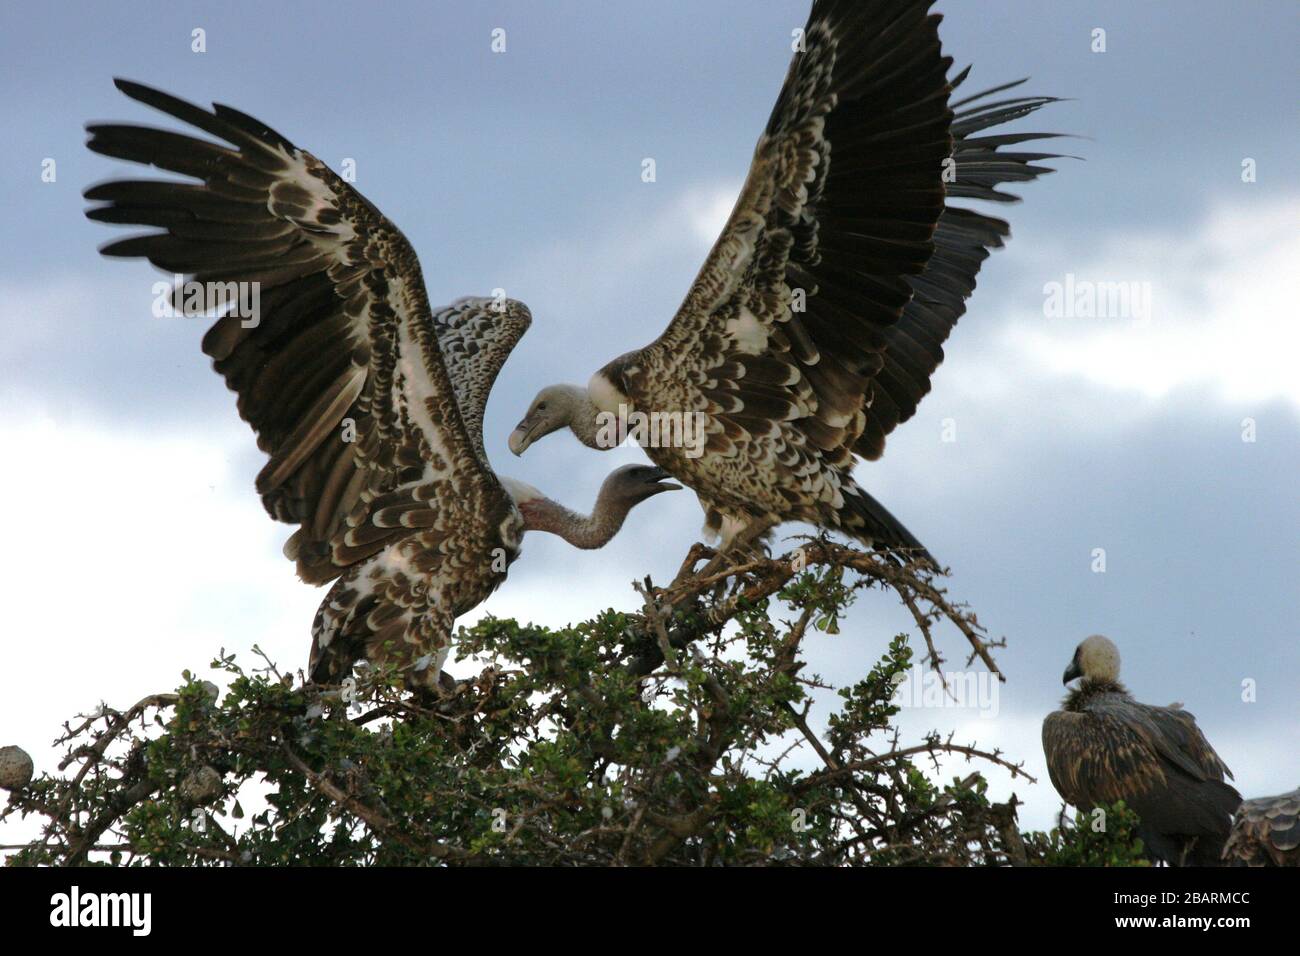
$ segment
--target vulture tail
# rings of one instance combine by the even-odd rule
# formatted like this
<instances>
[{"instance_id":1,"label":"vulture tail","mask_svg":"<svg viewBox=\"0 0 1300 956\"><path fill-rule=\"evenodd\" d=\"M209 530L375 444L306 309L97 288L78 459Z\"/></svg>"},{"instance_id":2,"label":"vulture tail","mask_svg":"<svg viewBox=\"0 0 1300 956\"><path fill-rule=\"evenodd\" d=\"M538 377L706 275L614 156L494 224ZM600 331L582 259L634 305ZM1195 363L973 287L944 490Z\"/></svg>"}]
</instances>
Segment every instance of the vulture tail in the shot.
<instances>
[{"instance_id":1,"label":"vulture tail","mask_svg":"<svg viewBox=\"0 0 1300 956\"><path fill-rule=\"evenodd\" d=\"M1201 797L1207 808L1214 816L1214 824L1207 833L1198 836L1187 857L1188 866L1223 866L1222 854L1232 827L1233 817L1242 803L1242 797L1235 788L1223 781L1209 780L1201 785Z\"/></svg>"},{"instance_id":2,"label":"vulture tail","mask_svg":"<svg viewBox=\"0 0 1300 956\"><path fill-rule=\"evenodd\" d=\"M843 488L844 503L837 513L841 530L870 547L893 554L904 559L925 562L937 569L939 565L921 542L877 500L852 482Z\"/></svg>"},{"instance_id":3,"label":"vulture tail","mask_svg":"<svg viewBox=\"0 0 1300 956\"><path fill-rule=\"evenodd\" d=\"M1181 799L1182 815L1176 822L1140 820L1137 833L1153 862L1164 862L1171 866L1223 866L1222 854L1231 830L1233 815L1241 804L1241 795L1230 785L1220 780L1203 780L1184 792Z\"/></svg>"}]
</instances>

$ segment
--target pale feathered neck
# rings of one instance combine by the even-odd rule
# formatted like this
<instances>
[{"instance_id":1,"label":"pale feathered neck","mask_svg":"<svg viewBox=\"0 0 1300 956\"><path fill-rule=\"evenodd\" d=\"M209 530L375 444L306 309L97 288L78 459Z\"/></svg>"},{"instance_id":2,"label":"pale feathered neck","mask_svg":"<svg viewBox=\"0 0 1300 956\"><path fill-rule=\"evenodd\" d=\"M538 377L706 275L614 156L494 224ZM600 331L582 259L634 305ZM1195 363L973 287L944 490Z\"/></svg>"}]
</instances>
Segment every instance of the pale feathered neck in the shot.
<instances>
[{"instance_id":1,"label":"pale feathered neck","mask_svg":"<svg viewBox=\"0 0 1300 956\"><path fill-rule=\"evenodd\" d=\"M606 446L597 441L600 430L599 419L601 412L587 390L578 386L567 386L565 390L567 409L567 424L575 436L587 447L602 450L607 450Z\"/></svg>"}]
</instances>

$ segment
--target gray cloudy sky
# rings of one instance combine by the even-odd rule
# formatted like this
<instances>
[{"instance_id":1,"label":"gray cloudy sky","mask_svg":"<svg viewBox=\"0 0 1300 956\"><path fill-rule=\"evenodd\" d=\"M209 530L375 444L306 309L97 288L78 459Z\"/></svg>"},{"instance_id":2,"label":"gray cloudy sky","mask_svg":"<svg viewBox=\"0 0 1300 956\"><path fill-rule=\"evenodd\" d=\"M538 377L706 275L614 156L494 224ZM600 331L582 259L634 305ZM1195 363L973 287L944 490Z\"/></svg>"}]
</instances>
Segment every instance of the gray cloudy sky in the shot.
<instances>
[{"instance_id":1,"label":"gray cloudy sky","mask_svg":"<svg viewBox=\"0 0 1300 956\"><path fill-rule=\"evenodd\" d=\"M150 317L152 270L102 259L94 251L115 234L82 218L82 188L126 169L84 150L82 124L90 119L163 120L113 90L117 74L199 101L221 100L259 117L333 166L354 158L360 189L404 229L419 253L434 302L501 288L530 305L536 321L507 366L489 407L486 443L497 467L585 509L606 471L640 452L594 454L562 435L513 460L504 439L537 387L557 380L581 382L608 359L655 337L672 314L731 204L788 62L790 31L806 19L805 2L520 3L174 4L144 14L127 5L77 2L4 9L0 34L4 258L0 259L0 438L7 531L0 566L6 601L6 665L0 669L0 743L21 743L48 767L48 744L63 719L105 697L120 705L172 684L223 647L246 651L255 641L288 667L304 663L318 591L299 584L278 550L288 530L267 520L251 487L262 456L198 349L199 325ZM935 726L1021 758L1039 783L1016 782L1026 825L1047 826L1058 803L1044 772L1038 725L1061 696L1060 676L1079 638L1100 630L1120 643L1128 684L1141 699L1190 708L1250 796L1300 784L1300 505L1300 376L1296 376L1300 198L1294 52L1300 44L1300 14L1293 2L1038 2L940 3L946 52L975 67L970 90L1030 74L1029 91L1071 97L1028 122L1075 135L1059 173L1023 190L1010 246L989 261L929 397L861 478L953 571L949 590L1008 643L995 717L959 709L912 709L903 721L913 736ZM484 611L556 624L636 600L627 583L643 572L667 579L701 524L693 495L667 495L638 510L612 547L593 555L536 535ZM813 669L841 682L860 676L907 620L894 600L865 594L840 635L812 640ZM1044 287L1072 276L1082 282L1139 282L1152 296L1149 317L1047 318ZM505 55L488 49L494 27L508 31ZM656 159L657 183L640 181L642 158ZM190 52L193 28L206 29L207 53ZM1091 52L1093 28L1106 29L1106 53ZM963 659L958 637L945 635L953 667ZM43 160L56 161L56 182L41 182ZM1092 571L1095 548L1106 549L1106 573ZM1243 702L1243 681L1255 681L1256 701Z\"/></svg>"}]
</instances>

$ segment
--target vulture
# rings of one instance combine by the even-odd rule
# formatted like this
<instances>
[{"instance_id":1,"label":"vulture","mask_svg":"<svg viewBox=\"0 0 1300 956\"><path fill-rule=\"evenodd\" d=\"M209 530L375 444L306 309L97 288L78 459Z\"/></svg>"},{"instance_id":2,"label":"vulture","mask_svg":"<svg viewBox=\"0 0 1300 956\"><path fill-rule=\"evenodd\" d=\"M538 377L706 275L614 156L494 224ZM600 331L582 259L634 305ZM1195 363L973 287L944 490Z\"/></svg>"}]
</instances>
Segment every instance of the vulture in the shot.
<instances>
[{"instance_id":1,"label":"vulture","mask_svg":"<svg viewBox=\"0 0 1300 956\"><path fill-rule=\"evenodd\" d=\"M1006 221L949 202L958 199L1011 202L1001 184L1033 180L1052 169L1036 164L1058 155L1021 150L1020 144L1055 134L983 132L1034 112L1054 98L1041 96L995 97L1023 80L953 101L970 68L949 79L951 59L943 55L932 0L816 0L731 215L675 315L653 343L616 358L594 374L586 386L557 384L540 390L508 441L518 455L540 437L566 427L589 448L610 448L645 421L661 423L658 442L637 434L649 458L695 492L705 513L705 532L725 549L741 548L785 521L801 521L844 533L868 546L934 563L921 543L852 477L855 462L880 458L887 434L913 415L943 357L942 346L964 310L983 260L1010 234Z\"/></svg>"},{"instance_id":2,"label":"vulture","mask_svg":"<svg viewBox=\"0 0 1300 956\"><path fill-rule=\"evenodd\" d=\"M1224 850L1223 859L1230 866L1251 866L1300 867L1300 788L1284 794L1245 800L1238 811Z\"/></svg>"},{"instance_id":3,"label":"vulture","mask_svg":"<svg viewBox=\"0 0 1300 956\"><path fill-rule=\"evenodd\" d=\"M338 683L359 659L396 671L410 688L429 692L439 686L455 619L481 603L502 582L527 530L549 531L582 548L599 548L616 533L632 506L673 487L662 468L625 465L606 478L591 516L576 515L530 486L494 474L482 445L483 412L498 371L531 322L527 307L510 299L464 298L440 309L430 307L416 255L404 235L349 184L270 127L230 107L215 105L210 111L137 83L116 80L122 93L216 138L212 140L136 125L89 124L88 148L106 156L154 166L191 179L112 180L87 189L90 220L154 228L102 247L106 257L141 257L183 280L170 295L171 306L189 308L196 288L204 293L200 312L217 316L201 342L269 459L255 483L270 516L297 526L283 548L307 584L333 583L314 618L309 673L317 683ZM237 309L246 291L256 310Z\"/></svg>"},{"instance_id":4,"label":"vulture","mask_svg":"<svg viewBox=\"0 0 1300 956\"><path fill-rule=\"evenodd\" d=\"M1081 681L1042 725L1042 738L1050 779L1063 800L1083 811L1121 800L1139 816L1138 834L1151 860L1172 865L1218 866L1241 795L1223 779L1233 776L1200 731L1193 716L1177 704L1163 707L1138 703L1118 681L1120 660L1117 646L1104 636L1092 635L1079 644L1062 682Z\"/></svg>"}]
</instances>

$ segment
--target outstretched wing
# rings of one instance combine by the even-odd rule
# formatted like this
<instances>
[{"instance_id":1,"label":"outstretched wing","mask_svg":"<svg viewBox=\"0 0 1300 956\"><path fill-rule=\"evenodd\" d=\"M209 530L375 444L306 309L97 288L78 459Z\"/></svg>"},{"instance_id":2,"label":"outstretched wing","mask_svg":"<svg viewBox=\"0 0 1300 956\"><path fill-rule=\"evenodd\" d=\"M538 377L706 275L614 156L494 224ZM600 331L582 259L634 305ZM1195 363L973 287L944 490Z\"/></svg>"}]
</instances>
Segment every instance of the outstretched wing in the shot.
<instances>
[{"instance_id":1,"label":"outstretched wing","mask_svg":"<svg viewBox=\"0 0 1300 956\"><path fill-rule=\"evenodd\" d=\"M854 450L868 460L878 459L883 452L885 437L894 427L910 418L931 387L931 377L944 358L942 346L966 309L966 301L975 289L977 272L992 250L1002 247L1011 230L1005 220L947 203L938 221L933 237L934 251L922 273L905 278L913 292L898 322L883 332L882 367L873 377L865 428ZM987 98L1023 84L1022 80L984 91L952 104L957 109L951 128L953 146L950 182L945 185L946 199L963 198L1005 203L1019 200L997 188L1005 183L1029 181L1054 171L1036 163L1061 157L1051 153L1002 150L1025 142L1056 137L1047 133L1021 133L981 136L971 135L1027 115L1056 99L1051 97L1021 97L992 101ZM955 90L969 75L969 66L951 82Z\"/></svg>"},{"instance_id":2,"label":"outstretched wing","mask_svg":"<svg viewBox=\"0 0 1300 956\"><path fill-rule=\"evenodd\" d=\"M1001 151L1037 134L973 135L1031 112L1051 98L1029 97L990 102L986 98L1015 84L971 96L954 117L948 97L968 73L946 80L950 59L942 56L930 0L871 0L851 3L817 0L804 33L805 51L796 54L734 211L677 315L658 341L623 363L667 398L670 383L690 383L688 404L720 421L709 450L728 454L729 439L776 433L781 422L790 447L773 448L774 457L803 474L802 457L812 454L840 467L851 464L853 451L873 459L881 454L885 435L914 412L943 356L941 346L962 313L983 259L1009 234L1005 221L948 204L954 197L1006 201L999 184L1034 178L1050 170L1032 164L1049 154Z\"/></svg>"},{"instance_id":3,"label":"outstretched wing","mask_svg":"<svg viewBox=\"0 0 1300 956\"><path fill-rule=\"evenodd\" d=\"M483 468L489 467L483 444L483 418L489 394L502 366L531 323L530 311L517 300L466 297L433 313L433 324L442 356L454 387L464 423Z\"/></svg>"},{"instance_id":4,"label":"outstretched wing","mask_svg":"<svg viewBox=\"0 0 1300 956\"><path fill-rule=\"evenodd\" d=\"M774 423L791 423L771 453L799 473L801 456L815 455L848 465L851 445L863 428L871 376L880 370L884 331L898 320L912 293L905 276L919 274L933 251L932 236L945 202L940 166L950 151L947 69L929 0L817 0L803 36L804 51L796 53L731 217L669 327L657 341L630 360L633 391L684 403L714 419L707 449L726 456L733 442L775 434ZM685 384L686 397L667 397Z\"/></svg>"},{"instance_id":5,"label":"outstretched wing","mask_svg":"<svg viewBox=\"0 0 1300 956\"><path fill-rule=\"evenodd\" d=\"M300 526L284 547L306 581L323 582L414 529L434 525L436 501L472 501L497 485L476 452L441 354L417 258L402 233L360 194L314 157L255 119L221 104L209 111L139 84L117 80L123 93L218 138L222 143L135 125L91 124L88 148L108 156L156 166L198 181L116 180L87 189L86 198L104 203L86 213L94 220L156 227L159 231L115 241L100 250L107 256L144 257L164 270L192 278L172 299L189 307L196 289L207 291L201 305L216 308L217 319L203 339L203 349L239 397L238 406L270 459L257 477L257 488L270 515ZM436 493L445 482L457 486L455 496Z\"/></svg>"}]
</instances>

